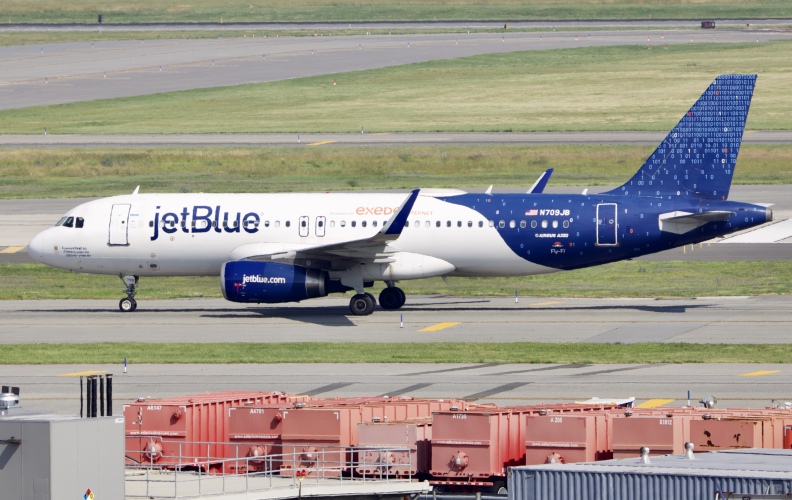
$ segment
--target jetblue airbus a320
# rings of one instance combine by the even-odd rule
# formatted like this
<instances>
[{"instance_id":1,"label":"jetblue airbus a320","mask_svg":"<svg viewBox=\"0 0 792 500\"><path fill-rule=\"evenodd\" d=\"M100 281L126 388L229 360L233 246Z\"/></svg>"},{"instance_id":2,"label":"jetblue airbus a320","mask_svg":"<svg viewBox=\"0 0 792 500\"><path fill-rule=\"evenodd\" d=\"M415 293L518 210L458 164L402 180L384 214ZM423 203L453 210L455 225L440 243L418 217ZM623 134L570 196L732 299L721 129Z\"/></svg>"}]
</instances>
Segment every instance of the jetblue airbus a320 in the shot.
<instances>
[{"instance_id":1,"label":"jetblue airbus a320","mask_svg":"<svg viewBox=\"0 0 792 500\"><path fill-rule=\"evenodd\" d=\"M304 194L138 194L112 197L85 203L68 212L55 226L40 233L29 244L29 254L38 262L76 272L117 275L126 283L126 297L120 301L120 311L135 311L138 279L143 276L218 276L225 299L246 303L292 302L354 290L349 309L358 316L374 312L376 299L364 290L378 280L388 284L378 297L382 309L397 309L405 305L405 294L395 283L416 278L459 276L521 276L575 269L627 259L706 240L771 221L772 213L767 206L727 200L757 75L719 75L629 181L603 194L541 194L551 171L546 172L527 194L475 194L458 191L413 191L408 194L322 193Z\"/></svg>"}]
</instances>

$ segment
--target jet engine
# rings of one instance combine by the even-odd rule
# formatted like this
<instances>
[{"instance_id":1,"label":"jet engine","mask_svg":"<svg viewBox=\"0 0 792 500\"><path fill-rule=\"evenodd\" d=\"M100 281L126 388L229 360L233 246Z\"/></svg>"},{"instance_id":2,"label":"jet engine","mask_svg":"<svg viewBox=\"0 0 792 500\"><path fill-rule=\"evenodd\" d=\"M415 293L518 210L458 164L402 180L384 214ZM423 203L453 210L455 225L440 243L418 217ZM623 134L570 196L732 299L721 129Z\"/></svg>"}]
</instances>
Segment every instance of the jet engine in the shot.
<instances>
[{"instance_id":1,"label":"jet engine","mask_svg":"<svg viewBox=\"0 0 792 500\"><path fill-rule=\"evenodd\" d=\"M294 302L312 298L327 296L330 291L337 291L329 279L326 271L287 264L272 262L242 261L232 261L224 264L221 271L221 286L224 297L229 301L247 303L271 303Z\"/></svg>"}]
</instances>

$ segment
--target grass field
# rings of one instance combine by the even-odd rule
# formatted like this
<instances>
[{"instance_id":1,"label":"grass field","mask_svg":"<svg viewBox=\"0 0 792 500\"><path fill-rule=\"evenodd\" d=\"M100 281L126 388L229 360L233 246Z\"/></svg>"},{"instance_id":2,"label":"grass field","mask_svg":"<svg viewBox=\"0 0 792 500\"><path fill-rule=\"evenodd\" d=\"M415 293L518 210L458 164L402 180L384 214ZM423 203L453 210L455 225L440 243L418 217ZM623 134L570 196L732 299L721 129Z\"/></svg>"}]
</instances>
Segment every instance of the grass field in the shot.
<instances>
[{"instance_id":1,"label":"grass field","mask_svg":"<svg viewBox=\"0 0 792 500\"><path fill-rule=\"evenodd\" d=\"M363 126L368 133L406 131L526 131L669 130L719 73L759 73L747 129L792 129L792 95L789 91L789 76L792 71L792 41L755 44L695 44L650 50L638 46L532 51L479 56L269 83L206 89L4 111L0 112L0 133L41 134L45 128L52 134L115 134L130 133L359 132Z\"/></svg>"},{"instance_id":2,"label":"grass field","mask_svg":"<svg viewBox=\"0 0 792 500\"><path fill-rule=\"evenodd\" d=\"M517 278L450 278L450 285L446 286L440 278L405 281L400 284L407 294L443 294L465 296L513 296L517 289L521 296L552 297L673 297L784 294L792 293L792 262L658 262L624 261L616 263L568 272ZM123 284L116 276L78 274L57 270L38 264L0 264L0 300L31 299L120 299ZM219 277L164 277L140 279L138 296L139 300L204 297L221 298ZM372 291L377 294L383 285L378 281ZM706 247L693 251L707 252Z\"/></svg>"},{"instance_id":3,"label":"grass field","mask_svg":"<svg viewBox=\"0 0 792 500\"><path fill-rule=\"evenodd\" d=\"M647 363L770 363L788 364L792 361L792 344L742 344L728 345L664 343L619 344L579 343L470 343L456 342L434 343L305 343L164 343L26 344L4 344L0 364L81 364L86 362L86 352L90 352L90 363L95 364L120 364L125 357L129 363L183 364L282 363L287 359L291 363L554 363L560 364L577 363L585 364L614 363L622 364Z\"/></svg>"},{"instance_id":4,"label":"grass field","mask_svg":"<svg viewBox=\"0 0 792 500\"><path fill-rule=\"evenodd\" d=\"M172 22L264 22L339 21L454 20L595 19L656 19L663 18L684 19L792 17L792 4L783 0L759 0L732 2L721 0L670 0L656 1L634 0L559 0L552 2L545 0L403 0L396 2L381 0L358 0L354 2L341 0L228 0L221 2L206 0L193 0L186 4L175 0L139 0L135 2L84 0L59 1L55 0L6 0L0 13L0 23L97 23L97 14L103 13L105 23Z\"/></svg>"},{"instance_id":5,"label":"grass field","mask_svg":"<svg viewBox=\"0 0 792 500\"><path fill-rule=\"evenodd\" d=\"M631 176L651 153L653 146L450 146L446 147L382 147L374 148L336 147L209 149L0 149L0 198L98 197L128 193L140 184L142 192L268 192L331 191L365 189L406 189L440 187L483 189L494 183L501 192L515 186L530 186L544 169L555 167L551 185L597 186L621 184ZM742 147L734 179L735 184L792 184L792 145L771 146L751 145Z\"/></svg>"}]
</instances>

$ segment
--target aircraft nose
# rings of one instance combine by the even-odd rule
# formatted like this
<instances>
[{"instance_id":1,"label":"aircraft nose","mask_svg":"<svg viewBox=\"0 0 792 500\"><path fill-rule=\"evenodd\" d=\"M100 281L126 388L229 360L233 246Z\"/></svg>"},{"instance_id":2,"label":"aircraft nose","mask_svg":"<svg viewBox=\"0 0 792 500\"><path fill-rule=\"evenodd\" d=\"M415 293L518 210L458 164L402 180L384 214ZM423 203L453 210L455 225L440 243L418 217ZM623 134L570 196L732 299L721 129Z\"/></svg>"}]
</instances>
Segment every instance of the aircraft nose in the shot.
<instances>
[{"instance_id":1,"label":"aircraft nose","mask_svg":"<svg viewBox=\"0 0 792 500\"><path fill-rule=\"evenodd\" d=\"M44 256L45 250L45 245L46 245L44 232L41 232L36 235L33 238L28 244L27 250L30 257L34 260L41 263Z\"/></svg>"}]
</instances>

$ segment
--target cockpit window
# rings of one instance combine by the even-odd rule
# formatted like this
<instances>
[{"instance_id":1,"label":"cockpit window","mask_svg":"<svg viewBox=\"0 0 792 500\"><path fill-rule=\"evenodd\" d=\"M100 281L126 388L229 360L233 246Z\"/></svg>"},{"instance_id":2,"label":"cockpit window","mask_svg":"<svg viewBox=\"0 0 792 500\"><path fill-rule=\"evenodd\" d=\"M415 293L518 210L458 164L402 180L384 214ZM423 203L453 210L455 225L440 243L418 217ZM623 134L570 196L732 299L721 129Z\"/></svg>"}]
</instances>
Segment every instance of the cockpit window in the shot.
<instances>
[{"instance_id":1,"label":"cockpit window","mask_svg":"<svg viewBox=\"0 0 792 500\"><path fill-rule=\"evenodd\" d=\"M68 217L62 217L55 225L56 227L61 226L63 225L67 218Z\"/></svg>"},{"instance_id":2,"label":"cockpit window","mask_svg":"<svg viewBox=\"0 0 792 500\"><path fill-rule=\"evenodd\" d=\"M65 227L69 227L69 228L73 227L74 223L74 217L67 217L65 221L64 221L62 225Z\"/></svg>"},{"instance_id":3,"label":"cockpit window","mask_svg":"<svg viewBox=\"0 0 792 500\"><path fill-rule=\"evenodd\" d=\"M84 218L80 217L77 217L75 223L75 228L83 228L84 224Z\"/></svg>"}]
</instances>

